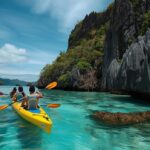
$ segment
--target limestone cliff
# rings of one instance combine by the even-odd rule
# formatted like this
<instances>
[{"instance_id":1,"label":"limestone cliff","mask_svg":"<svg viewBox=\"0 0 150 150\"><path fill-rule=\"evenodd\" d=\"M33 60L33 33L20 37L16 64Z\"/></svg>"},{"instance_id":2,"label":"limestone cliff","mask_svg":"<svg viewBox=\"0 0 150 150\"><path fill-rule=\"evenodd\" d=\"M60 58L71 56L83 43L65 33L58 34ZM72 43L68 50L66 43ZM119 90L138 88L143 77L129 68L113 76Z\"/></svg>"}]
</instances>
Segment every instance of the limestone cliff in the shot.
<instances>
[{"instance_id":1,"label":"limestone cliff","mask_svg":"<svg viewBox=\"0 0 150 150\"><path fill-rule=\"evenodd\" d=\"M69 39L68 44L68 48L66 52L61 52L57 59L51 64L44 67L41 73L40 79L38 81L38 87L44 87L50 82L55 80L58 81L58 88L64 89L75 90L103 90L112 91L116 90L118 91L122 90L130 92L146 93L150 93L150 30L147 29L150 28L150 0L115 0L108 8L107 10L101 13L97 13L93 12L77 24L71 33Z\"/></svg>"},{"instance_id":2,"label":"limestone cliff","mask_svg":"<svg viewBox=\"0 0 150 150\"><path fill-rule=\"evenodd\" d=\"M109 90L125 90L131 92L149 93L150 91L150 31L149 29L143 37L139 36L136 42L132 43L126 51L123 56L122 62L120 63L118 63L116 59L113 59L109 66L108 70L107 71L107 75L106 79L107 87Z\"/></svg>"},{"instance_id":3,"label":"limestone cliff","mask_svg":"<svg viewBox=\"0 0 150 150\"><path fill-rule=\"evenodd\" d=\"M102 83L102 89L106 89L109 90L113 89L117 85L111 85L110 82L114 82L109 80L110 75L114 77L115 75L116 77L116 71L114 76L114 71L111 63L114 63L114 59L116 59L117 60L116 65L118 69L118 63L123 61L122 59L125 52L130 45L132 43L136 42L138 35L146 34L145 33L149 26L150 28L150 23L148 20L148 24L146 27L144 26L146 18L145 16L149 13L150 9L150 0L115 0L115 3L113 9L113 13L110 22L111 25L107 33L105 43L104 52L103 71L102 76L103 74ZM148 15L149 19L150 15ZM109 67L109 72L108 70Z\"/></svg>"},{"instance_id":4,"label":"limestone cliff","mask_svg":"<svg viewBox=\"0 0 150 150\"><path fill-rule=\"evenodd\" d=\"M83 21L79 22L71 33L69 39L67 52L61 52L60 54L54 62L53 64L45 66L42 71L41 74L40 78L38 81L38 87L44 87L50 82L54 80L58 81L58 88L64 89L67 90L85 90L89 91L98 90L100 89L101 72L102 62L104 51L103 52L106 32L109 26L109 21L111 17L112 11L112 7L110 6L105 12L101 13L99 13L93 12L85 17Z\"/></svg>"}]
</instances>

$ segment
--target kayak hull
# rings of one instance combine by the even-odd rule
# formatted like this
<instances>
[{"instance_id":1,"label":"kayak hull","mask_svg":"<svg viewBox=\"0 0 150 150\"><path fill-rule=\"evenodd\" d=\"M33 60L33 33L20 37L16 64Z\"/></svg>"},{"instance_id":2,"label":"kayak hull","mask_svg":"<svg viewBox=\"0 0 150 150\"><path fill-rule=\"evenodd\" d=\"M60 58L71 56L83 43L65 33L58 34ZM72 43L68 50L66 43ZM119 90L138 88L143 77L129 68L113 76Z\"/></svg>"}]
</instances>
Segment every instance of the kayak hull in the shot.
<instances>
[{"instance_id":1,"label":"kayak hull","mask_svg":"<svg viewBox=\"0 0 150 150\"><path fill-rule=\"evenodd\" d=\"M40 107L39 110L41 111L37 113L29 112L31 111L24 109L25 108L21 107L21 103L17 102L16 101L13 105L12 103L12 106L17 113L24 119L32 124L33 124L44 130L45 132L50 133L52 125L52 121L51 120L44 110Z\"/></svg>"}]
</instances>

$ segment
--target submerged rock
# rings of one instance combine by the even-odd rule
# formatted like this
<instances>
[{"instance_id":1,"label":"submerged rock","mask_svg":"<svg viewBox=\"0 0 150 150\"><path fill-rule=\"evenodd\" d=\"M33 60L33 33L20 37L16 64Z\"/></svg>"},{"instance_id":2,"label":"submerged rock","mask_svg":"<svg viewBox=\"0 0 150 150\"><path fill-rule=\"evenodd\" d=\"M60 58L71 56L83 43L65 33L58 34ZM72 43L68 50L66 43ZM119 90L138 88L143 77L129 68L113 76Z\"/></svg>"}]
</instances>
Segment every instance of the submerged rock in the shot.
<instances>
[{"instance_id":1,"label":"submerged rock","mask_svg":"<svg viewBox=\"0 0 150 150\"><path fill-rule=\"evenodd\" d=\"M143 112L129 113L118 113L102 112L97 112L93 114L93 118L97 120L101 121L108 124L115 125L127 125L139 123L147 121L150 121L150 111L145 111L147 112Z\"/></svg>"}]
</instances>

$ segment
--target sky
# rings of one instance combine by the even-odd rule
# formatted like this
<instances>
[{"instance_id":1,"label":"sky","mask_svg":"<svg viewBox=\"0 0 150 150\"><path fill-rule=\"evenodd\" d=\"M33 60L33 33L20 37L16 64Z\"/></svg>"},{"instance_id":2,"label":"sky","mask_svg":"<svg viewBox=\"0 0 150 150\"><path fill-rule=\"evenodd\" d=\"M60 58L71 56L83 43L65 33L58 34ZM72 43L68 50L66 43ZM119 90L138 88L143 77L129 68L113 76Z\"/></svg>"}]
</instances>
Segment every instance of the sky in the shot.
<instances>
[{"instance_id":1,"label":"sky","mask_svg":"<svg viewBox=\"0 0 150 150\"><path fill-rule=\"evenodd\" d=\"M15 74L19 80L23 78L20 76L24 76L23 80L29 80L29 75L31 75L33 80L34 75L36 81L42 69L46 64L50 64L54 61L61 51L66 51L68 44L68 39L71 32L74 28L77 23L81 20L88 14L93 11L99 12L105 10L112 0L0 0L0 76L5 77L9 76L9 78L15 78Z\"/></svg>"}]
</instances>

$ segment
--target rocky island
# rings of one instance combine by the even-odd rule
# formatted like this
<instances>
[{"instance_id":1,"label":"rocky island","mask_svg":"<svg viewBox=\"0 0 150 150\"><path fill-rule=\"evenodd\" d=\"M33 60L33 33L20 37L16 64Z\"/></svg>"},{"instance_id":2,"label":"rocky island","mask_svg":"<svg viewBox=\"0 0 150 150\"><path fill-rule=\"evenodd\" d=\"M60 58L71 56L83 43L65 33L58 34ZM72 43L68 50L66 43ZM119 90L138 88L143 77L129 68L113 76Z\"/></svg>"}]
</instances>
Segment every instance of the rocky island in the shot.
<instances>
[{"instance_id":1,"label":"rocky island","mask_svg":"<svg viewBox=\"0 0 150 150\"><path fill-rule=\"evenodd\" d=\"M48 65L44 67L41 73L40 79L38 81L38 87L45 87L49 82L54 80L58 81L60 89L80 90L91 91L103 91L101 90L110 91L119 91L124 90L130 92L138 92L146 94L150 93L150 76L149 72L150 50L150 29L149 31L150 23L150 0L115 0L107 9L106 11L99 13L93 12L85 17L82 21L77 24L72 32L71 32L68 43L68 48L66 52L62 51L58 57L53 63Z\"/></svg>"},{"instance_id":2,"label":"rocky island","mask_svg":"<svg viewBox=\"0 0 150 150\"><path fill-rule=\"evenodd\" d=\"M125 92L134 96L140 96L147 99L150 99L150 0L116 0L103 12L99 13L93 12L85 17L85 18L76 25L70 35L68 43L68 48L66 52L62 51L53 64L49 64L44 67L41 73L40 78L38 81L38 87L43 88L50 82L55 80L58 81L58 88L66 90L87 91L107 91L111 92L115 91L119 93ZM146 121L146 120L150 120L150 112L132 113L127 114L117 113L115 114L103 112L97 112L92 116L110 124L128 124Z\"/></svg>"}]
</instances>

